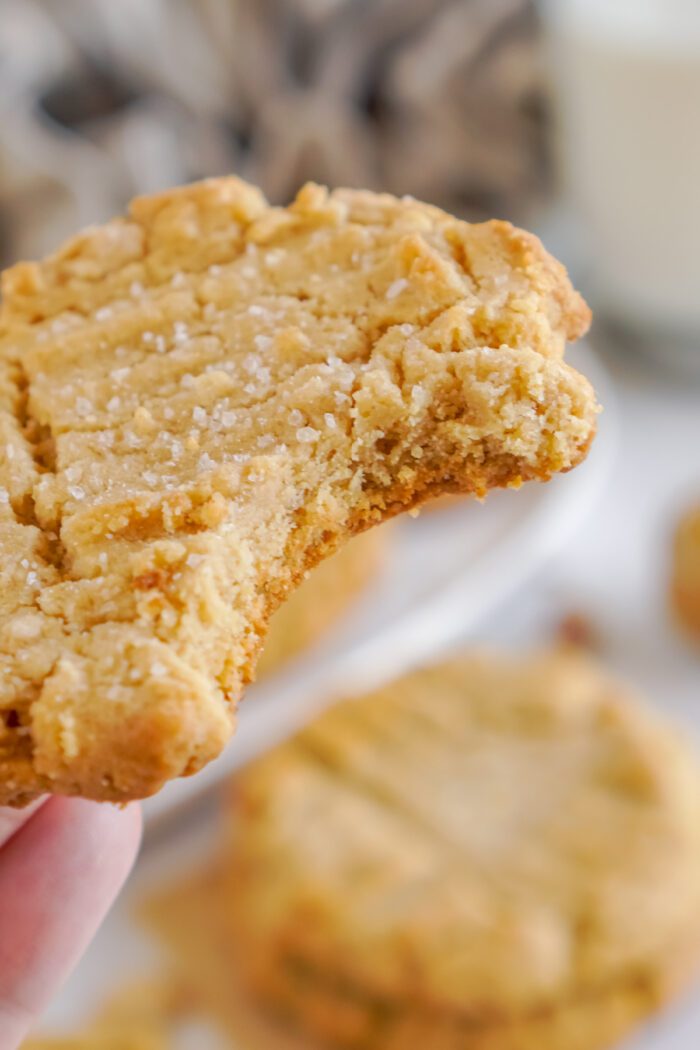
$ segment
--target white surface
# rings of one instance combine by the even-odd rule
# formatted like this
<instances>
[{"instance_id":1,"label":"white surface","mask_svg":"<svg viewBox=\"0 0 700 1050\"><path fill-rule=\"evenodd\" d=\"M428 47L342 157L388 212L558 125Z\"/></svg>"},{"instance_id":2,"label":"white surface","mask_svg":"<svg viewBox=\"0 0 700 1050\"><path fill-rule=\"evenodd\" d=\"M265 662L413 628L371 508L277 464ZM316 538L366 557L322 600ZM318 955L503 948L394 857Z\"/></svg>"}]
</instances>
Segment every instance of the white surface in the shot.
<instances>
[{"instance_id":1,"label":"white surface","mask_svg":"<svg viewBox=\"0 0 700 1050\"><path fill-rule=\"evenodd\" d=\"M521 643L546 638L562 613L575 609L590 616L605 639L606 657L646 692L656 704L684 722L692 735L700 736L700 655L685 647L669 625L665 605L666 568L669 534L677 512L696 494L700 499L700 389L663 386L657 377L617 366L620 453L610 464L612 472L604 498L596 504L594 514L583 515L556 557L515 597L497 586L501 604L484 623L467 622L467 635L485 640ZM49 1014L48 1023L71 1023L108 991L120 974L135 974L153 964L154 948L130 923L128 916L133 898L154 879L195 862L212 837L212 823L200 813L177 838L151 841L133 881L66 990ZM628 1044L629 1050L696 1050L700 1044L700 990L664 1015ZM191 1044L193 1050L206 1050L202 1036ZM501 575L509 574L513 562L503 561Z\"/></svg>"}]
</instances>

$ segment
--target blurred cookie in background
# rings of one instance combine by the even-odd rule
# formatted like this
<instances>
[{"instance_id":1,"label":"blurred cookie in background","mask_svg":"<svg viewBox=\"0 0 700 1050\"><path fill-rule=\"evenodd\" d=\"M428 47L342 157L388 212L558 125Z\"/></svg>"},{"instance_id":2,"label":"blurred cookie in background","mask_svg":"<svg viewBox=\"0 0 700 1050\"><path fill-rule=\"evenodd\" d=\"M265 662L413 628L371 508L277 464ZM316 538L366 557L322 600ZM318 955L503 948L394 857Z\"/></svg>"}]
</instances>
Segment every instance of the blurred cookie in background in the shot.
<instances>
[{"instance_id":1,"label":"blurred cookie in background","mask_svg":"<svg viewBox=\"0 0 700 1050\"><path fill-rule=\"evenodd\" d=\"M672 610L677 621L687 634L700 643L700 502L686 511L678 522L673 539L670 596Z\"/></svg>"},{"instance_id":2,"label":"blurred cookie in background","mask_svg":"<svg viewBox=\"0 0 700 1050\"><path fill-rule=\"evenodd\" d=\"M231 789L226 842L214 867L185 886L172 888L149 906L149 920L170 946L184 986L203 1000L247 1046L401 1050L422 1045L437 1050L595 1050L609 1045L663 1005L687 981L700 957L700 770L682 741L629 697L625 688L582 654L561 651L532 657L478 654L419 672L363 698L342 703L239 776Z\"/></svg>"},{"instance_id":3,"label":"blurred cookie in background","mask_svg":"<svg viewBox=\"0 0 700 1050\"><path fill-rule=\"evenodd\" d=\"M311 646L336 625L379 572L388 552L391 524L380 528L371 529L357 536L336 553L316 567L309 577L273 616L258 667L257 675L258 679L279 669L290 660Z\"/></svg>"}]
</instances>

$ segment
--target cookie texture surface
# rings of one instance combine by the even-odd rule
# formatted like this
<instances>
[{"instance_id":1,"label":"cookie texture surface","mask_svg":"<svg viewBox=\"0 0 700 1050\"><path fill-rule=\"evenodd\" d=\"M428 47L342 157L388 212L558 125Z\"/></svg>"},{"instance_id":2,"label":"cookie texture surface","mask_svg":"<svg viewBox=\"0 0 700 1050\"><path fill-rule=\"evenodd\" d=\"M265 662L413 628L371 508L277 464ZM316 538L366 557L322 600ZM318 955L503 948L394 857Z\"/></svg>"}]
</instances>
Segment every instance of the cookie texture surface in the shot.
<instances>
[{"instance_id":1,"label":"cookie texture surface","mask_svg":"<svg viewBox=\"0 0 700 1050\"><path fill-rule=\"evenodd\" d=\"M562 361L564 346L587 328L589 310L536 239L502 222L468 225L426 205L365 192L304 187L290 208L271 208L257 190L231 177L135 200L125 218L85 231L40 264L22 263L3 274L0 320L0 572L0 803L21 803L45 791L121 801L146 796L173 777L192 773L218 754L233 731L237 699L251 677L269 617L306 571L350 536L446 490L476 493L568 470L584 457L595 430L596 403L589 383Z\"/></svg>"},{"instance_id":2,"label":"cookie texture surface","mask_svg":"<svg viewBox=\"0 0 700 1050\"><path fill-rule=\"evenodd\" d=\"M231 796L229 839L217 866L196 889L161 902L157 924L177 947L187 970L190 945L200 944L189 976L234 1027L251 1008L280 1034L305 1046L396 1049L424 1045L444 1050L586 1050L608 1046L666 1001L688 979L700 954L700 771L685 746L588 658L559 651L531 658L477 655L419 673L371 695L341 704L236 779ZM207 929L212 962L206 966L201 941Z\"/></svg>"},{"instance_id":3,"label":"cookie texture surface","mask_svg":"<svg viewBox=\"0 0 700 1050\"><path fill-rule=\"evenodd\" d=\"M671 604L678 622L694 640L700 642L700 506L696 506L685 512L677 526L674 538L672 555Z\"/></svg>"}]
</instances>

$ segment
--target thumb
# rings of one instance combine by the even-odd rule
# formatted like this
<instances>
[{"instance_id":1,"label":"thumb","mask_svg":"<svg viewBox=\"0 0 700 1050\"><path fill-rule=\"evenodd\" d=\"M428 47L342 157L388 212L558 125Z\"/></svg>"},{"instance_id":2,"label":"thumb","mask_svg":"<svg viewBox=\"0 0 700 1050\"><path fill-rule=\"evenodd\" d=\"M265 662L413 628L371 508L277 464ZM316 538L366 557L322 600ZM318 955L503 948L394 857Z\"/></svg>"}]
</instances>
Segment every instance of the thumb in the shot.
<instances>
[{"instance_id":1,"label":"thumb","mask_svg":"<svg viewBox=\"0 0 700 1050\"><path fill-rule=\"evenodd\" d=\"M45 803L20 827L0 851L0 1050L14 1050L81 956L130 871L138 849L141 830L140 811L135 805L120 811L108 805L76 799L53 798Z\"/></svg>"}]
</instances>

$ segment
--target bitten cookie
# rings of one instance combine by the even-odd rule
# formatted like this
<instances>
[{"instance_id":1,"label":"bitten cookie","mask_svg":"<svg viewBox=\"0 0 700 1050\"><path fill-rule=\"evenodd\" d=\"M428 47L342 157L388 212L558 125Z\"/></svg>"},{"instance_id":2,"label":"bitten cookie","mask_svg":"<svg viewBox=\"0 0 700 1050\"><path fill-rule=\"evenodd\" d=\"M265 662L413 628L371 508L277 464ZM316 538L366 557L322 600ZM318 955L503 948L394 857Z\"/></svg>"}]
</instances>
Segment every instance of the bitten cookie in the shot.
<instances>
[{"instance_id":1,"label":"bitten cookie","mask_svg":"<svg viewBox=\"0 0 700 1050\"><path fill-rule=\"evenodd\" d=\"M207 976L202 994L232 1025L264 1024L285 1045L363 1050L428 1046L433 1050L594 1050L608 1046L666 1001L688 977L700 955L700 771L684 744L629 698L623 688L582 655L556 653L535 658L473 657L420 672L362 699L343 703L236 779L231 795L228 843L204 893L188 892L196 910L188 928L208 931L210 963L206 966L199 933L198 963L188 968L194 988ZM160 929L177 944L188 946L186 893L176 907L160 908Z\"/></svg>"},{"instance_id":2,"label":"bitten cookie","mask_svg":"<svg viewBox=\"0 0 700 1050\"><path fill-rule=\"evenodd\" d=\"M476 493L568 470L583 458L595 431L596 403L589 383L561 360L566 341L583 333L590 315L560 267L533 237L499 221L471 226L419 202L364 192L306 186L289 208L271 208L255 188L225 177L134 201L126 217L86 231L41 263L21 263L3 274L0 320L0 803L20 804L45 791L121 801L152 794L169 778L193 773L219 753L233 731L236 702L252 675L270 615L308 569L354 534L445 490Z\"/></svg>"}]
</instances>

